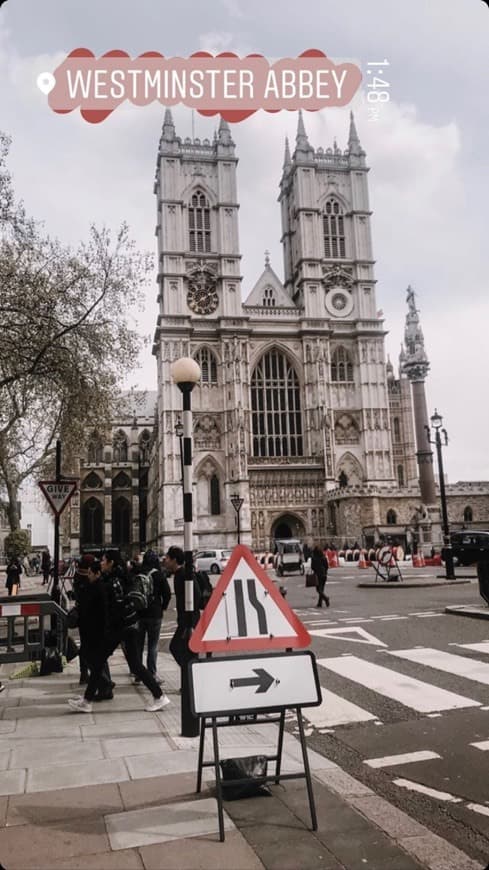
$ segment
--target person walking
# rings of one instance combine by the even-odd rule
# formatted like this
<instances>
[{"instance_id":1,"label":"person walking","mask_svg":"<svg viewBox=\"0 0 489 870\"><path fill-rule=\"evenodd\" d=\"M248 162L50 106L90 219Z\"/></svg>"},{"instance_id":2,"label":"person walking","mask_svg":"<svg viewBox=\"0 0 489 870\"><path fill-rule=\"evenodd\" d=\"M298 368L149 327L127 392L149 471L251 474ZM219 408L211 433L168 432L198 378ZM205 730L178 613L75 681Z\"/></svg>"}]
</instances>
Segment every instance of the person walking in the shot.
<instances>
[{"instance_id":1,"label":"person walking","mask_svg":"<svg viewBox=\"0 0 489 870\"><path fill-rule=\"evenodd\" d=\"M147 656L146 665L148 670L158 683L162 682L157 673L157 663L158 647L163 614L168 607L171 597L171 591L165 572L161 571L160 561L157 554L149 549L144 556L140 572L151 577L153 588L152 595L147 609L139 618L138 627L141 659L143 661L145 641L147 636Z\"/></svg>"},{"instance_id":2,"label":"person walking","mask_svg":"<svg viewBox=\"0 0 489 870\"><path fill-rule=\"evenodd\" d=\"M88 577L88 570L93 565L96 560L94 555L89 553L81 556L77 564L72 582L74 599L78 613L83 612L85 595L90 594L90 583ZM101 677L97 693L94 699L95 701L110 700L113 698L113 689L116 684L112 683L108 662L106 662L102 671ZM85 645L83 635L86 626L78 621L78 626L80 637L80 647L79 658L80 674L79 685L84 685L88 684L89 674L89 667L88 662L84 654Z\"/></svg>"},{"instance_id":3,"label":"person walking","mask_svg":"<svg viewBox=\"0 0 489 870\"><path fill-rule=\"evenodd\" d=\"M174 590L176 602L177 618L177 627L169 646L170 651L177 664L182 668L191 660L197 656L188 647L188 636L187 613L185 607L185 581L184 560L184 552L179 546L171 546L164 558L164 569L174 576ZM194 595L194 608L191 619L192 627L196 625L200 616L199 604L200 600L200 588L194 577L193 591Z\"/></svg>"},{"instance_id":4,"label":"person walking","mask_svg":"<svg viewBox=\"0 0 489 870\"><path fill-rule=\"evenodd\" d=\"M101 563L95 559L87 570L87 585L79 599L79 624L81 644L81 653L89 671L88 681L84 696L68 699L68 704L74 711L88 713L92 711L92 702L95 698L103 680L103 671L108 658L117 645L111 631L112 625L109 609L109 599L108 586L102 579Z\"/></svg>"},{"instance_id":5,"label":"person walking","mask_svg":"<svg viewBox=\"0 0 489 870\"><path fill-rule=\"evenodd\" d=\"M48 585L49 580L51 561L49 550L47 549L42 552L41 561L41 571L43 575L42 585Z\"/></svg>"},{"instance_id":6,"label":"person walking","mask_svg":"<svg viewBox=\"0 0 489 870\"><path fill-rule=\"evenodd\" d=\"M13 557L7 566L6 571L6 579L5 586L7 587L9 596L16 595L21 583L22 565L17 557Z\"/></svg>"},{"instance_id":7,"label":"person walking","mask_svg":"<svg viewBox=\"0 0 489 870\"><path fill-rule=\"evenodd\" d=\"M170 703L169 699L162 691L154 676L142 665L137 624L139 616L132 605L130 594L134 581L124 570L118 550L109 549L103 554L100 566L102 572L100 576L100 586L103 590L103 601L99 602L105 614L105 621L103 626L103 634L106 639L104 643L96 648L94 656L87 656L90 671L90 675L84 697L69 700L71 709L90 713L104 664L119 644L124 644L124 650L131 672L150 690L154 700L145 707L147 712L155 712L162 709ZM89 569L88 575L90 580L94 569Z\"/></svg>"},{"instance_id":8,"label":"person walking","mask_svg":"<svg viewBox=\"0 0 489 870\"><path fill-rule=\"evenodd\" d=\"M324 588L327 580L327 576L329 565L327 558L319 544L315 544L312 554L311 561L311 569L316 576L317 580L318 601L316 607L322 607L323 600L328 608L330 605L330 600L328 596L324 594Z\"/></svg>"}]
</instances>

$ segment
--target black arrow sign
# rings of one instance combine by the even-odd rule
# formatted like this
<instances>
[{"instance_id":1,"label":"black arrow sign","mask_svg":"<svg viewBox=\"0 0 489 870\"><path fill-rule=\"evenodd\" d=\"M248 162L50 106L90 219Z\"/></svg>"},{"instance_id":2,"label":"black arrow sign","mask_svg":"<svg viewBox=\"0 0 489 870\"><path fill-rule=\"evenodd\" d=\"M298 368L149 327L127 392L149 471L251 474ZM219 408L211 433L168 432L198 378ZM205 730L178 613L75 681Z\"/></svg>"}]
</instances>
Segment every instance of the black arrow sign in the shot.
<instances>
[{"instance_id":1,"label":"black arrow sign","mask_svg":"<svg viewBox=\"0 0 489 870\"><path fill-rule=\"evenodd\" d=\"M241 678L229 680L231 688L245 687L250 686L258 686L255 694L268 692L268 690L274 682L279 683L268 672L261 668L253 669L253 671L256 675L256 677Z\"/></svg>"}]
</instances>

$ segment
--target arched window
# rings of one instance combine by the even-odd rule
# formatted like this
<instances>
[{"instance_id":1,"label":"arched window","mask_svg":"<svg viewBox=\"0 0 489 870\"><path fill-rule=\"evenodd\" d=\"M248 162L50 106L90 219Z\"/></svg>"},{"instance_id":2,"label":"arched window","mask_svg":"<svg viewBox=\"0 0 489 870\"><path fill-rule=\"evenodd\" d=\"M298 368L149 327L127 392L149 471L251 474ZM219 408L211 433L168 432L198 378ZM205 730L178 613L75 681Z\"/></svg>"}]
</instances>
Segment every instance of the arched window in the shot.
<instances>
[{"instance_id":1,"label":"arched window","mask_svg":"<svg viewBox=\"0 0 489 870\"><path fill-rule=\"evenodd\" d=\"M345 258L346 256L344 223L343 208L336 199L332 197L327 200L323 217L324 257L330 259Z\"/></svg>"},{"instance_id":2,"label":"arched window","mask_svg":"<svg viewBox=\"0 0 489 870\"><path fill-rule=\"evenodd\" d=\"M473 522L473 510L470 506L466 506L464 510L463 517L463 521L466 522Z\"/></svg>"},{"instance_id":3,"label":"arched window","mask_svg":"<svg viewBox=\"0 0 489 870\"><path fill-rule=\"evenodd\" d=\"M113 462L126 462L128 458L128 447L127 438L123 431L121 430L115 433L113 440Z\"/></svg>"},{"instance_id":4,"label":"arched window","mask_svg":"<svg viewBox=\"0 0 489 870\"><path fill-rule=\"evenodd\" d=\"M210 497L211 515L217 515L221 513L220 500L220 488L219 479L215 473L210 480Z\"/></svg>"},{"instance_id":5,"label":"arched window","mask_svg":"<svg viewBox=\"0 0 489 870\"><path fill-rule=\"evenodd\" d=\"M90 438L87 447L87 461L91 464L101 464L103 461L103 445L102 440L98 433L94 432Z\"/></svg>"},{"instance_id":6,"label":"arched window","mask_svg":"<svg viewBox=\"0 0 489 870\"><path fill-rule=\"evenodd\" d=\"M387 513L387 524L390 525L395 525L397 522L397 517L396 513L393 509L389 509Z\"/></svg>"},{"instance_id":7,"label":"arched window","mask_svg":"<svg viewBox=\"0 0 489 870\"><path fill-rule=\"evenodd\" d=\"M251 395L253 438L253 456L261 457L303 456L303 448L300 390L297 374L285 355L277 350L269 350L260 360L253 373L251 383Z\"/></svg>"},{"instance_id":8,"label":"arched window","mask_svg":"<svg viewBox=\"0 0 489 870\"><path fill-rule=\"evenodd\" d=\"M131 506L129 501L121 495L113 501L112 508L112 543L119 546L128 545L131 539L130 533L131 527Z\"/></svg>"},{"instance_id":9,"label":"arched window","mask_svg":"<svg viewBox=\"0 0 489 870\"><path fill-rule=\"evenodd\" d=\"M398 483L399 487L403 488L405 484L404 479L404 469L402 465L398 465L397 469Z\"/></svg>"},{"instance_id":10,"label":"arched window","mask_svg":"<svg viewBox=\"0 0 489 870\"><path fill-rule=\"evenodd\" d=\"M212 385L217 385L217 362L213 352L206 347L201 347L194 356L195 361L197 362L201 369L201 383Z\"/></svg>"},{"instance_id":11,"label":"arched window","mask_svg":"<svg viewBox=\"0 0 489 870\"><path fill-rule=\"evenodd\" d=\"M144 430L141 434L139 438L139 459L141 465L148 465L150 460L149 453L150 455L150 446L151 436L148 430Z\"/></svg>"},{"instance_id":12,"label":"arched window","mask_svg":"<svg viewBox=\"0 0 489 870\"><path fill-rule=\"evenodd\" d=\"M191 198L188 209L189 231L189 250L196 252L211 252L210 214L210 210L209 203L204 193L200 190L196 190Z\"/></svg>"},{"instance_id":13,"label":"arched window","mask_svg":"<svg viewBox=\"0 0 489 870\"><path fill-rule=\"evenodd\" d=\"M81 513L80 546L100 546L104 543L103 538L104 516L104 509L102 504L96 497L91 497L82 505Z\"/></svg>"},{"instance_id":14,"label":"arched window","mask_svg":"<svg viewBox=\"0 0 489 870\"><path fill-rule=\"evenodd\" d=\"M353 365L348 351L342 346L340 346L333 352L331 364L331 382L353 382Z\"/></svg>"},{"instance_id":15,"label":"arched window","mask_svg":"<svg viewBox=\"0 0 489 870\"><path fill-rule=\"evenodd\" d=\"M263 304L264 307L275 307L276 303L274 292L273 288L270 286L264 287Z\"/></svg>"},{"instance_id":16,"label":"arched window","mask_svg":"<svg viewBox=\"0 0 489 870\"><path fill-rule=\"evenodd\" d=\"M400 427L400 422L398 417L393 418L393 439L395 443L400 442L401 438Z\"/></svg>"}]
</instances>

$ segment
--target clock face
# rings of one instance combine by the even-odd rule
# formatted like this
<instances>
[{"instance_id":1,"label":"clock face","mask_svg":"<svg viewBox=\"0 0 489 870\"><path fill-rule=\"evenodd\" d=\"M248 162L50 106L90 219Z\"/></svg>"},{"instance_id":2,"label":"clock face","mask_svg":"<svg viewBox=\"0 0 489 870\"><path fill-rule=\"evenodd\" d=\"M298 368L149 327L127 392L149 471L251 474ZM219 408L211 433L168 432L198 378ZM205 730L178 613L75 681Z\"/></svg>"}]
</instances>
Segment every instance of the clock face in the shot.
<instances>
[{"instance_id":1,"label":"clock face","mask_svg":"<svg viewBox=\"0 0 489 870\"><path fill-rule=\"evenodd\" d=\"M215 276L203 267L197 267L189 277L188 282L187 303L190 309L195 313L201 315L207 315L212 313L217 309L219 302L219 297L216 288L216 283Z\"/></svg>"},{"instance_id":2,"label":"clock face","mask_svg":"<svg viewBox=\"0 0 489 870\"><path fill-rule=\"evenodd\" d=\"M213 313L218 308L219 298L217 292L212 289L200 288L195 286L191 286L187 294L187 303L190 309L197 314L205 315Z\"/></svg>"}]
</instances>

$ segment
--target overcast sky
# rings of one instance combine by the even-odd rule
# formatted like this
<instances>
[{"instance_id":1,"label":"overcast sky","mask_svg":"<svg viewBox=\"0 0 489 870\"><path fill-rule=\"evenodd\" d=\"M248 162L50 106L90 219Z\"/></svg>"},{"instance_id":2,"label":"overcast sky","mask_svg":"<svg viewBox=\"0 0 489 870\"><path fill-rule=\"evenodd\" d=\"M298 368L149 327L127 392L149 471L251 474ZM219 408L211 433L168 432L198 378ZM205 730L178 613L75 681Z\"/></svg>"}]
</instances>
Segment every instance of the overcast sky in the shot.
<instances>
[{"instance_id":1,"label":"overcast sky","mask_svg":"<svg viewBox=\"0 0 489 870\"><path fill-rule=\"evenodd\" d=\"M489 40L489 8L480 0L368 0L301 0L217 0L168 2L164 0L8 0L0 10L0 126L13 137L10 164L17 192L32 215L44 221L50 233L73 243L86 236L91 221L115 227L126 219L141 248L154 250L155 203L152 188L163 110L159 104L140 109L126 104L100 125L86 124L77 111L63 117L52 113L35 83L38 73L54 70L69 51L82 46L98 55L118 47L133 56L149 50L183 57L203 48L213 51L259 52L271 59L296 55L314 46L337 60L355 60L365 72L367 62L388 59L391 102L382 104L379 121L368 120L364 86L352 105L368 163L377 285L377 307L384 310L388 352L395 365L403 335L406 287L410 282L416 291L431 369L427 385L429 413L437 406L450 435L445 461L449 481L489 479L487 452L489 413L487 378L489 303L487 291L487 157L489 150L487 47ZM263 269L265 247L270 250L273 269L283 277L277 197L285 135L295 139L296 115L259 113L232 128L240 161L238 169L243 290L246 297ZM349 107L305 115L306 129L313 147L346 146ZM153 333L157 312L155 285L149 289L145 311L136 314L142 333ZM155 388L155 363L147 351L133 382L141 387ZM174 112L178 136L191 136L191 112L179 107ZM195 136L211 136L217 121L195 115Z\"/></svg>"}]
</instances>

